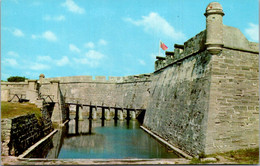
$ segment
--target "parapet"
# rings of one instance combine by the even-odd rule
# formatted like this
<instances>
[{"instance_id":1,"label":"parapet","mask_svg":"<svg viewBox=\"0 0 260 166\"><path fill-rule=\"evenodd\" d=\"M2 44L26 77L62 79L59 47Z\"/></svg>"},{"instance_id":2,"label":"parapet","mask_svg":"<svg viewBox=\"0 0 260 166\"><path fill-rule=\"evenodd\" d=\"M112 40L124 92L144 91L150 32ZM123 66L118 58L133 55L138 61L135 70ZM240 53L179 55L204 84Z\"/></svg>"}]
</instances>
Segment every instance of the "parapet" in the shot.
<instances>
[{"instance_id":1,"label":"parapet","mask_svg":"<svg viewBox=\"0 0 260 166\"><path fill-rule=\"evenodd\" d=\"M155 62L155 71L159 70L169 65L194 54L198 52L206 50L206 45L205 47L206 39L206 32L204 29L203 31L199 33L195 36L191 38L184 43L184 45L176 44L174 46L174 52L172 52L166 51L166 57L162 57Z\"/></svg>"},{"instance_id":2,"label":"parapet","mask_svg":"<svg viewBox=\"0 0 260 166\"><path fill-rule=\"evenodd\" d=\"M127 76L123 77L123 82L120 83L135 82L140 82L147 81L151 81L151 74L139 74L141 75L137 75Z\"/></svg>"},{"instance_id":3,"label":"parapet","mask_svg":"<svg viewBox=\"0 0 260 166\"><path fill-rule=\"evenodd\" d=\"M121 77L109 76L110 77L102 76L94 76L96 77L88 76L75 76L61 77L45 78L41 80L41 83L46 84L53 82L59 82L60 84L79 83L122 83L131 82L146 81L150 81L150 78L151 74L139 74L141 75L137 75Z\"/></svg>"},{"instance_id":4,"label":"parapet","mask_svg":"<svg viewBox=\"0 0 260 166\"><path fill-rule=\"evenodd\" d=\"M206 29L202 31L195 36L186 41L184 45L174 44L174 51L168 52L170 51L165 51L166 57L157 57L157 60L155 62L155 72L162 69L177 62L179 62L190 56L196 55L196 53L207 50L207 52L213 55L217 55L220 54L223 48L237 50L254 53L259 53L259 47L258 43L248 41L239 29L234 27L223 25L222 18L224 14L222 6L217 2L212 2L207 6L205 14L206 18Z\"/></svg>"},{"instance_id":5,"label":"parapet","mask_svg":"<svg viewBox=\"0 0 260 166\"><path fill-rule=\"evenodd\" d=\"M259 44L255 42L251 42L247 40L247 39L241 31L237 28L229 26L224 25L224 47L233 49L238 50L246 51L251 52L259 53Z\"/></svg>"}]
</instances>

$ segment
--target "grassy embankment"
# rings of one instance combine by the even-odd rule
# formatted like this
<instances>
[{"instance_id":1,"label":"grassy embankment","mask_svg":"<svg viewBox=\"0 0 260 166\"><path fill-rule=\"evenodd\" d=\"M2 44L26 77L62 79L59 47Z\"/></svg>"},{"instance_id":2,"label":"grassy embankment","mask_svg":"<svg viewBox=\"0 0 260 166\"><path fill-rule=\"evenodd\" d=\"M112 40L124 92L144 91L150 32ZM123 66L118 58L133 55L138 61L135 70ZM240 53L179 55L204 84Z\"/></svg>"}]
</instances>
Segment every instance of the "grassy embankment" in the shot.
<instances>
[{"instance_id":1,"label":"grassy embankment","mask_svg":"<svg viewBox=\"0 0 260 166\"><path fill-rule=\"evenodd\" d=\"M38 119L41 117L41 113L40 108L37 108L35 104L29 103L16 103L6 102L2 101L1 104L1 117L2 119L7 118L12 118L18 116L30 114L32 114L34 113Z\"/></svg>"},{"instance_id":2,"label":"grassy embankment","mask_svg":"<svg viewBox=\"0 0 260 166\"><path fill-rule=\"evenodd\" d=\"M222 163L224 159L224 162L231 162L235 164L259 164L259 148L251 148L249 149L244 149L232 151L227 152L223 153L218 153L210 155L204 156L205 157L214 157L219 161L215 162L203 162L198 159L195 158L191 160L190 164L199 164L216 163Z\"/></svg>"}]
</instances>

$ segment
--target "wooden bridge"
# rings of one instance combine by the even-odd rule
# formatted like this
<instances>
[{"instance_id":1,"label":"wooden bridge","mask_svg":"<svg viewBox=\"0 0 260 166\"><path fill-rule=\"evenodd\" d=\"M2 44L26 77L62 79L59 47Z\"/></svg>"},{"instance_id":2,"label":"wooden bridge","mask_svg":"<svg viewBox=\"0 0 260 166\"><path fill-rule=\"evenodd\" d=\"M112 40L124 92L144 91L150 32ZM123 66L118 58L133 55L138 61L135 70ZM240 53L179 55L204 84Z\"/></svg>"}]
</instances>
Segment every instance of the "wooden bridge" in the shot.
<instances>
[{"instance_id":1,"label":"wooden bridge","mask_svg":"<svg viewBox=\"0 0 260 166\"><path fill-rule=\"evenodd\" d=\"M113 109L115 110L114 117L113 119L116 120L121 119L119 120L123 120L123 116L122 111L125 110L126 110L126 119L128 120L132 118L133 119L134 119L143 111L145 111L145 109L141 109L127 108L123 107L109 106L101 105L85 104L81 104L77 102L78 103L64 103L69 106L71 105L75 105L76 107L76 115L75 119L79 119L79 108L85 106L85 107L89 107L89 115L88 119L95 120L96 118L96 112L94 111L93 110L94 107L97 112L97 108L101 108L102 109L102 113L101 120L106 119L105 116L105 111L106 109L110 110ZM132 112L132 117L130 116L130 112ZM93 114L94 112L94 116L93 118ZM119 117L118 119L118 115L119 113Z\"/></svg>"},{"instance_id":2,"label":"wooden bridge","mask_svg":"<svg viewBox=\"0 0 260 166\"><path fill-rule=\"evenodd\" d=\"M112 106L113 107L103 105L85 104L81 104L79 102L75 103L65 103L67 106L74 105L76 106L76 114L74 119L75 121L75 133L71 133L67 135L70 137L70 136L87 135L91 134L92 130L92 121L97 119L97 109L100 108L101 108L101 126L104 126L105 122L103 121L111 119L110 118L105 116L105 111L106 109L111 110L114 110L114 116L113 118L115 122L115 126L116 125L118 120L124 120L123 113L124 109L126 112L126 116L127 124L129 124L130 119L136 119L140 114L145 112L145 109L137 109L120 107ZM89 122L88 123L88 132L79 132L79 123L80 119L79 116L80 112L80 108L84 108L82 107L89 107L88 113L89 111L88 118ZM110 111L108 112L110 115ZM130 112L132 113L130 116Z\"/></svg>"}]
</instances>

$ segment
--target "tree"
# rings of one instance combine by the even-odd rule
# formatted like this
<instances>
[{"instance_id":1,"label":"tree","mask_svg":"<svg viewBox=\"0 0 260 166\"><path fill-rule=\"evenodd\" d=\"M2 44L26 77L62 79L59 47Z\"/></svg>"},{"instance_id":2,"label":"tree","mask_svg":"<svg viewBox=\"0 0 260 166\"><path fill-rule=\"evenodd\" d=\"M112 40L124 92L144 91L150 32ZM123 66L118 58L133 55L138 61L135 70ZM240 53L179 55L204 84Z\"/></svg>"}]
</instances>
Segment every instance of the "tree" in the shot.
<instances>
[{"instance_id":1,"label":"tree","mask_svg":"<svg viewBox=\"0 0 260 166\"><path fill-rule=\"evenodd\" d=\"M6 80L9 82L24 82L27 78L28 80L28 78L17 76L11 76Z\"/></svg>"}]
</instances>

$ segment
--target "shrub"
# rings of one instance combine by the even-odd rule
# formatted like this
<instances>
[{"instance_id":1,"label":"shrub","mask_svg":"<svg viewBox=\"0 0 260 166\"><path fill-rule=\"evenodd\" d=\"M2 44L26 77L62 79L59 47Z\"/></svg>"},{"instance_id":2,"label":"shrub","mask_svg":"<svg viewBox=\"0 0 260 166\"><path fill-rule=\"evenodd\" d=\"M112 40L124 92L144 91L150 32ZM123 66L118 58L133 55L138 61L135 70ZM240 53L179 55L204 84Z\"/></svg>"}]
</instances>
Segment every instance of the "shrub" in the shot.
<instances>
[{"instance_id":1,"label":"shrub","mask_svg":"<svg viewBox=\"0 0 260 166\"><path fill-rule=\"evenodd\" d=\"M11 76L6 80L9 82L23 82L28 78L17 76Z\"/></svg>"}]
</instances>

